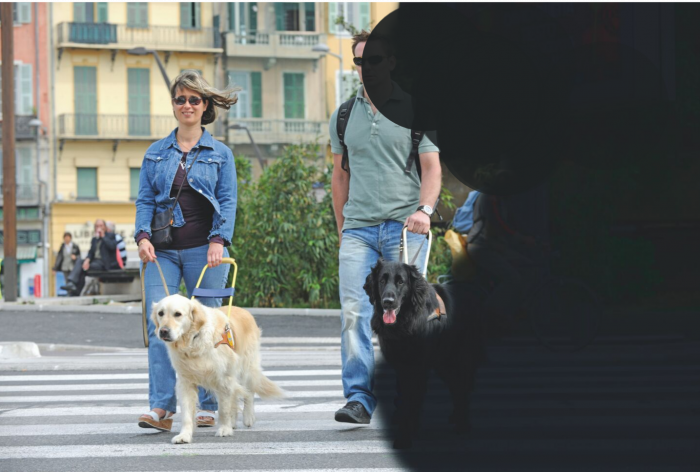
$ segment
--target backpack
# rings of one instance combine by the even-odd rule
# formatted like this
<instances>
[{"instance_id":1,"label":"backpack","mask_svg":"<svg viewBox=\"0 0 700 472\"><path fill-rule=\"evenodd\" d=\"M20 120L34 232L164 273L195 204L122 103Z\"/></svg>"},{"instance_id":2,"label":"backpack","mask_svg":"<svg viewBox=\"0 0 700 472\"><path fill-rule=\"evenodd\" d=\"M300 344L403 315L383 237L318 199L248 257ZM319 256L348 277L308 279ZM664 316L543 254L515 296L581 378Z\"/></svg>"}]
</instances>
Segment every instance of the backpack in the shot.
<instances>
[{"instance_id":1,"label":"backpack","mask_svg":"<svg viewBox=\"0 0 700 472\"><path fill-rule=\"evenodd\" d=\"M468 233L474 223L474 208L477 198L480 194L479 190L474 190L469 193L468 197L465 202L455 213L452 224L456 231L462 234Z\"/></svg>"},{"instance_id":2,"label":"backpack","mask_svg":"<svg viewBox=\"0 0 700 472\"><path fill-rule=\"evenodd\" d=\"M344 136L352 109L356 100L356 96L340 105L337 117L336 129L340 142L343 147L343 153L341 163L341 168L345 171L349 173L348 161L349 159L347 146L344 141ZM404 172L410 175L414 161L420 181L421 178L421 169L418 149L425 132L416 130L411 130L412 148L408 157L406 166Z\"/></svg>"}]
</instances>

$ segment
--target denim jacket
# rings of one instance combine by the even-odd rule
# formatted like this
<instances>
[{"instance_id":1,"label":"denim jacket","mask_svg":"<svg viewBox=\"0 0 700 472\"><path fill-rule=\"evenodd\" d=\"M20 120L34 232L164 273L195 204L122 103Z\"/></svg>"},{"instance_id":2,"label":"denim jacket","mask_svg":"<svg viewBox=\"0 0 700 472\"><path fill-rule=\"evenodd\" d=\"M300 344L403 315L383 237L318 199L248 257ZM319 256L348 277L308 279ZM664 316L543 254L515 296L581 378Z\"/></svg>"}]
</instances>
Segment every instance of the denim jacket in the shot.
<instances>
[{"instance_id":1,"label":"denim jacket","mask_svg":"<svg viewBox=\"0 0 700 472\"><path fill-rule=\"evenodd\" d=\"M230 245L234 229L237 200L237 180L233 153L228 147L214 139L207 130L203 130L203 134L199 141L191 150L187 158L189 184L194 190L198 191L210 201L214 207L213 222L208 239L218 235L224 240L226 246ZM176 128L169 136L152 144L146 152L140 172L138 196L135 203L136 207L135 236L144 231L151 237L151 222L155 213L163 211L173 204L175 198L170 196L176 172L182 157L182 152L176 139ZM173 227L180 227L186 224L178 202L173 211ZM192 167L193 157L198 149L197 162Z\"/></svg>"}]
</instances>

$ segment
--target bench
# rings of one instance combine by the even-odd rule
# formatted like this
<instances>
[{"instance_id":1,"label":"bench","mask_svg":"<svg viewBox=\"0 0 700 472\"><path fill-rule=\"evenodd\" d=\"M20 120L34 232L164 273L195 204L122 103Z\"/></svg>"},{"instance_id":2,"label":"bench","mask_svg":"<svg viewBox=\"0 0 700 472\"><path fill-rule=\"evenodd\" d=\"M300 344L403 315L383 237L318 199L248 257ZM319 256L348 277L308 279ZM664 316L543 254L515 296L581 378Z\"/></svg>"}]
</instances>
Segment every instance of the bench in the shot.
<instances>
[{"instance_id":1,"label":"bench","mask_svg":"<svg viewBox=\"0 0 700 472\"><path fill-rule=\"evenodd\" d=\"M100 283L129 283L133 281L135 277L137 277L139 273L139 269L119 269L117 270L99 271L93 270L87 271L86 276L98 279Z\"/></svg>"},{"instance_id":2,"label":"bench","mask_svg":"<svg viewBox=\"0 0 700 472\"><path fill-rule=\"evenodd\" d=\"M83 291L83 295L94 294L108 295L117 294L140 294L140 274L138 268L128 267L124 269L101 271L91 270L86 272L86 276L92 278Z\"/></svg>"}]
</instances>

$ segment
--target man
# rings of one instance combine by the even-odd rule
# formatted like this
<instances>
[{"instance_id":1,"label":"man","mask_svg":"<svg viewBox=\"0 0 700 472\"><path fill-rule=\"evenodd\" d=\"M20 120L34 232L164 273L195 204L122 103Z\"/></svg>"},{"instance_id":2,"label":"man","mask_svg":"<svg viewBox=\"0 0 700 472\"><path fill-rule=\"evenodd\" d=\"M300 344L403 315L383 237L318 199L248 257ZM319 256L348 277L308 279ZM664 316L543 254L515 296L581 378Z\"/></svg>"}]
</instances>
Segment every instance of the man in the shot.
<instances>
[{"instance_id":1,"label":"man","mask_svg":"<svg viewBox=\"0 0 700 472\"><path fill-rule=\"evenodd\" d=\"M336 129L338 110L331 117L330 130L334 167L332 177L332 198L340 242L339 261L339 284L342 313L341 352L343 389L348 403L334 414L336 421L368 424L377 402L373 394L374 356L370 323L372 308L363 286L370 271L380 257L386 260L398 260L402 228L407 225L409 262L420 249L415 265L423 268L428 244L421 245L430 228L430 218L441 188L441 173L438 148L425 136L419 146L419 157L422 170L422 181L413 165L411 173L403 172L412 147L410 131L391 122L378 111L362 85L357 93L344 138L348 151L349 173L341 168L343 149ZM363 31L353 37L352 48L360 81L369 80L390 85L389 101L411 100L390 78L390 72L397 64L389 45L384 43L379 54L373 53L372 60L363 60L363 53L370 33Z\"/></svg>"},{"instance_id":2,"label":"man","mask_svg":"<svg viewBox=\"0 0 700 472\"><path fill-rule=\"evenodd\" d=\"M126 266L127 258L127 253L125 241L121 235L115 231L115 223L111 221L105 221L106 228L108 233L114 233L117 245L117 250L119 253L119 258L117 261L122 269Z\"/></svg>"},{"instance_id":3,"label":"man","mask_svg":"<svg viewBox=\"0 0 700 472\"><path fill-rule=\"evenodd\" d=\"M114 233L107 232L105 221L101 219L97 219L94 224L94 236L91 241L91 246L86 258L82 261L78 260L75 265L68 278L68 282L61 289L68 291L71 296L79 296L85 284L86 271L91 270L103 271L120 269L119 265L116 259L116 253L117 243Z\"/></svg>"}]
</instances>

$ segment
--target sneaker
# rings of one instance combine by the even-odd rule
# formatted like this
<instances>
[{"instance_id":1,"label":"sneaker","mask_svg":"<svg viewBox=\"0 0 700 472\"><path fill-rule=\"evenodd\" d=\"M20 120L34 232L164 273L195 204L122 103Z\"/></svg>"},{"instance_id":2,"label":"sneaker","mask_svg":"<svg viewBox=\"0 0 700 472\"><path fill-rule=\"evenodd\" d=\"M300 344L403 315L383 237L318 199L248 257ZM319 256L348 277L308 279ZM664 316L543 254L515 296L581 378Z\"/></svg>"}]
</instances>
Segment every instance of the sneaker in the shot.
<instances>
[{"instance_id":1,"label":"sneaker","mask_svg":"<svg viewBox=\"0 0 700 472\"><path fill-rule=\"evenodd\" d=\"M362 404L356 401L352 401L347 403L344 407L335 412L335 421L341 422L363 424L369 424L371 419L370 415Z\"/></svg>"}]
</instances>

